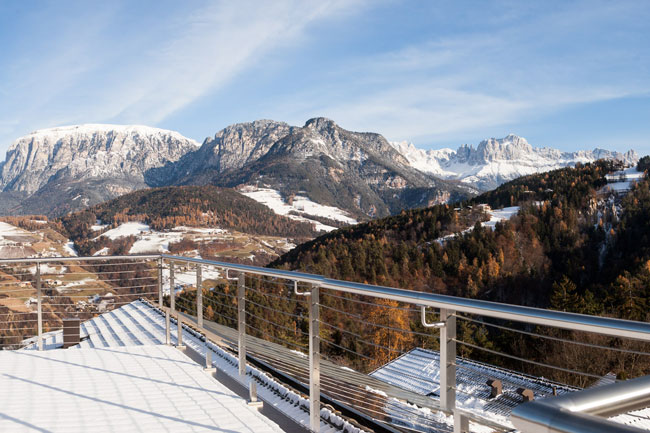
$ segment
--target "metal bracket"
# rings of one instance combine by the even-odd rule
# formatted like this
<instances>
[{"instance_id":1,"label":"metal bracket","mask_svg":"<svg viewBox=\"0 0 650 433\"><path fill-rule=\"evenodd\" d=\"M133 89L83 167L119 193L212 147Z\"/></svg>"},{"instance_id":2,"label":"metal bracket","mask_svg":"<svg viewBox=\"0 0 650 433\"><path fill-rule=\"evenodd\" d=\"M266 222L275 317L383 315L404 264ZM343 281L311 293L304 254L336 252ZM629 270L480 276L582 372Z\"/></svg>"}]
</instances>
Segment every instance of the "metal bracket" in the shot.
<instances>
[{"instance_id":1,"label":"metal bracket","mask_svg":"<svg viewBox=\"0 0 650 433\"><path fill-rule=\"evenodd\" d=\"M295 279L293 282L294 286L294 293L299 296L310 296L311 294L311 292L310 291L306 292L302 292L298 291L298 283Z\"/></svg>"},{"instance_id":2,"label":"metal bracket","mask_svg":"<svg viewBox=\"0 0 650 433\"><path fill-rule=\"evenodd\" d=\"M430 323L426 322L426 308L425 306L421 306L421 321L422 325L426 328L442 328L446 326L446 322L443 321Z\"/></svg>"},{"instance_id":3,"label":"metal bracket","mask_svg":"<svg viewBox=\"0 0 650 433\"><path fill-rule=\"evenodd\" d=\"M226 270L226 277L225 275L226 280L238 280L238 277L230 277L229 274L230 269L228 267Z\"/></svg>"}]
</instances>

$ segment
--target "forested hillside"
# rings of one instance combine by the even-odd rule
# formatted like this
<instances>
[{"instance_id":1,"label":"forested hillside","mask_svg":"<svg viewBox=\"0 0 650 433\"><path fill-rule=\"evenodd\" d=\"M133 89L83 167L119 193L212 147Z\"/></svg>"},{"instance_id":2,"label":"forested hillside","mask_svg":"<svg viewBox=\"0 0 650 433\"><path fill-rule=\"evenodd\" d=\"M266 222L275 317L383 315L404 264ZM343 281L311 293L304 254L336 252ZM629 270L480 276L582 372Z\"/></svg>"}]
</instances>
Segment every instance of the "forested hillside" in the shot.
<instances>
[{"instance_id":1,"label":"forested hillside","mask_svg":"<svg viewBox=\"0 0 650 433\"><path fill-rule=\"evenodd\" d=\"M463 204L455 209L447 205L402 212L399 216L384 218L333 232L301 245L274 262L271 266L316 273L335 278L424 291L561 310L647 321L650 317L647 306L650 299L650 192L648 180L641 181L623 198L606 192L604 175L618 168L614 162L598 162L520 178ZM597 363L593 362L594 353L569 349L551 341L518 335L478 323L461 321L461 336L465 341L510 352L522 357L548 362L560 358L580 370L601 374L613 371L620 375L637 374L650 369L648 361L611 352ZM454 237L441 238L452 232L461 232L482 203L495 207L518 205L521 211L510 220L498 223L493 230L476 223L473 229ZM526 369L526 365L496 359L488 353L464 347L462 353L467 356ZM538 368L530 372L582 384L586 384L563 374ZM596 338L598 342L615 347L627 347L633 343ZM402 321L417 329L417 317L403 313ZM343 328L363 333L362 325L350 321ZM355 343L343 334L338 342L343 348ZM379 306L357 308L359 314L364 315ZM556 330L536 330L550 336L558 335Z\"/></svg>"},{"instance_id":2,"label":"forested hillside","mask_svg":"<svg viewBox=\"0 0 650 433\"><path fill-rule=\"evenodd\" d=\"M549 306L554 283L566 277L584 290L603 295L607 290L606 282L612 282L621 270L599 265L601 245L615 243L622 233L609 238L604 231L607 215L599 215L597 190L605 184L604 175L614 168L612 162L599 162L518 179L461 205L465 209L483 203L495 208L505 206L520 205L520 213L509 221L497 224L494 231L478 225L468 233L439 242L441 237L459 230L462 211L447 205L403 212L399 215L340 230L301 245L271 265L285 268L304 270L343 279L508 302L540 306ZM630 199L640 193L636 191L624 202L625 209Z\"/></svg>"},{"instance_id":3,"label":"forested hillside","mask_svg":"<svg viewBox=\"0 0 650 433\"><path fill-rule=\"evenodd\" d=\"M92 207L86 210L65 216L60 219L65 235L74 241L78 252L83 255L90 255L103 248L110 247L111 254L128 253L135 240L132 236L112 240L106 237L98 237L106 230L127 222L142 222L153 230L164 231L180 226L214 228L231 230L253 235L266 235L305 240L313 238L317 233L311 224L292 220L286 217L277 215L267 207L233 190L211 186L184 186L182 187L166 187L140 190Z\"/></svg>"},{"instance_id":4,"label":"forested hillside","mask_svg":"<svg viewBox=\"0 0 650 433\"><path fill-rule=\"evenodd\" d=\"M66 216L61 219L66 228L73 232L84 231L84 226L88 228L99 220L105 224L118 224L130 221L143 221L156 230L165 230L181 225L197 227L211 227L215 226L240 230L258 234L269 234L291 236L312 236L315 232L310 224L293 221L285 217L278 216L265 206L240 194L234 190L209 186L182 186L157 188L137 191L92 207L85 211Z\"/></svg>"}]
</instances>

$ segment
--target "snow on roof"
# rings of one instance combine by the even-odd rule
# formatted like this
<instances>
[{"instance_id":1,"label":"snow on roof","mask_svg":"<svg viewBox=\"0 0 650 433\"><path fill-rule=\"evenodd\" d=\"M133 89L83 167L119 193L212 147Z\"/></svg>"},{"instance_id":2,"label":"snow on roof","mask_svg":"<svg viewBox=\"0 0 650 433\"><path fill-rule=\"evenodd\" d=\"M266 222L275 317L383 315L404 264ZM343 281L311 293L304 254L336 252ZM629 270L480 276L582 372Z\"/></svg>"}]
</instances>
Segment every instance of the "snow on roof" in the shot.
<instances>
[{"instance_id":1,"label":"snow on roof","mask_svg":"<svg viewBox=\"0 0 650 433\"><path fill-rule=\"evenodd\" d=\"M457 407L503 425L510 425L508 418L512 409L523 401L516 391L517 388L527 388L532 390L536 399L551 397L555 391L558 395L580 390L573 387L548 380L544 378L527 375L513 371L457 357L456 361L457 367L456 375L457 385ZM416 348L374 371L371 376L397 386L434 398L439 400L440 360L439 352L420 348ZM613 417L609 420L643 429L650 430L650 407ZM503 394L495 398L490 398L490 388L486 383L488 379L497 379L503 382ZM594 386L610 383L615 379L609 375Z\"/></svg>"},{"instance_id":2,"label":"snow on roof","mask_svg":"<svg viewBox=\"0 0 650 433\"><path fill-rule=\"evenodd\" d=\"M87 431L206 431L211 430L249 432L282 432L279 427L222 384L203 372L202 368L174 347L161 345L153 346L142 345L99 349L60 350L48 351L1 351L0 394L0 431L39 431L62 432Z\"/></svg>"},{"instance_id":3,"label":"snow on roof","mask_svg":"<svg viewBox=\"0 0 650 433\"><path fill-rule=\"evenodd\" d=\"M534 393L536 400L553 394L553 387L559 395L577 389L571 387L539 378L465 359L458 357L457 362L457 403L460 408L502 424L508 424L508 418L511 410L523 401L516 391L520 387L531 389ZM440 361L439 352L416 348L371 373L373 377L420 394L439 399ZM486 384L488 379L497 379L502 381L504 393L495 398L490 398L491 387Z\"/></svg>"}]
</instances>

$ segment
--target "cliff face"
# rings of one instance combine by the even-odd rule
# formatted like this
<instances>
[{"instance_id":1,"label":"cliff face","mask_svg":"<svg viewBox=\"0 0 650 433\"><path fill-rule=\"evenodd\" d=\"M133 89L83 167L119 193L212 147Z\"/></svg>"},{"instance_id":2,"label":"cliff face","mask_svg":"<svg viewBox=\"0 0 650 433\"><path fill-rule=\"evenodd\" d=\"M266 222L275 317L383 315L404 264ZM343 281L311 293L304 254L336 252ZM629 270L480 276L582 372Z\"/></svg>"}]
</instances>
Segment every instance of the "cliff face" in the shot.
<instances>
[{"instance_id":1,"label":"cliff face","mask_svg":"<svg viewBox=\"0 0 650 433\"><path fill-rule=\"evenodd\" d=\"M258 120L253 122L235 124L227 127L216 133L214 137L206 139L200 147L187 153L175 163L166 165L165 167L152 169L146 175L147 184L158 186L185 183L193 183L188 179L195 179L206 173L220 173L227 170L240 168L246 164L253 162L265 155L275 142L288 134L291 128L287 123L268 120Z\"/></svg>"},{"instance_id":2,"label":"cliff face","mask_svg":"<svg viewBox=\"0 0 650 433\"><path fill-rule=\"evenodd\" d=\"M77 125L36 131L16 140L8 150L5 161L0 167L0 191L7 193L20 193L24 198L22 203L31 210L42 209L40 213L51 213L52 206L75 210L138 189L146 187L145 174L148 170L177 161L183 155L197 147L198 143L184 137L176 132L141 126L93 125ZM76 195L71 196L73 189Z\"/></svg>"},{"instance_id":3,"label":"cliff face","mask_svg":"<svg viewBox=\"0 0 650 433\"><path fill-rule=\"evenodd\" d=\"M174 132L154 128L137 126L95 125L79 125L37 131L16 140L8 150L5 163L0 167L0 189L4 191L19 191L27 193L34 193L54 179L65 179L69 180L131 178L144 183L144 173L151 168L162 166L168 162L177 161L181 156L197 147L197 143Z\"/></svg>"}]
</instances>

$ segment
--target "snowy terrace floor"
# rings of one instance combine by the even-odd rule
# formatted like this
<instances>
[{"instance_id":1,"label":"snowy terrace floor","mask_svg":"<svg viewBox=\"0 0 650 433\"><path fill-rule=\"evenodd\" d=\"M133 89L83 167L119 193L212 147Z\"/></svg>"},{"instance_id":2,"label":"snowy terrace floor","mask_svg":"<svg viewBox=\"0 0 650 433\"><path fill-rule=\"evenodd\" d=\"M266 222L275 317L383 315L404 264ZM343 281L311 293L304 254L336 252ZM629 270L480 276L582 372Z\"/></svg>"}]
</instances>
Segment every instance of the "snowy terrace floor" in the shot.
<instances>
[{"instance_id":1,"label":"snowy terrace floor","mask_svg":"<svg viewBox=\"0 0 650 433\"><path fill-rule=\"evenodd\" d=\"M401 426L422 431L451 431L452 418L434 411L438 403L429 397L407 390L358 372L344 368L326 360L321 360L321 388L323 395L328 396L349 407L353 407L370 418L388 422L395 426ZM139 300L81 324L81 348L108 348L163 344L165 339L164 319L159 310ZM247 336L247 347L249 360L254 360L255 365L294 378L306 388L309 378L308 357L277 344L253 337ZM308 402L254 367L248 366L249 375L254 376L258 383L258 392L261 398L270 402L281 412L303 426L308 426ZM209 331L209 338L219 345L212 346L214 366L234 378L238 376L238 367L235 355L237 344L237 330L212 322L204 321L204 328ZM205 356L206 344L187 328L183 334L183 343L198 355ZM350 426L336 425L338 421L322 413L324 419L321 424L321 431L356 431ZM62 346L62 332L48 334L44 346L50 349ZM172 320L171 333L172 345L177 343L177 326ZM184 315L184 323L190 323L196 319ZM414 404L424 409L415 408Z\"/></svg>"},{"instance_id":2,"label":"snowy terrace floor","mask_svg":"<svg viewBox=\"0 0 650 433\"><path fill-rule=\"evenodd\" d=\"M165 320L160 310L144 302L137 301L94 318L81 324L80 334L82 341L79 345L66 350L52 350L62 346L62 331L57 331L44 335L44 352L37 352L34 344L19 352L46 356L50 354L74 352L92 352L103 353L110 350L123 350L135 347L150 347L163 348L178 352L186 361L191 362L196 369L205 375L206 380L213 381L196 362L203 362L207 347L212 353L213 366L217 368L216 378L232 388L237 388L240 394L243 388L239 379L237 358L230 352L223 349L223 343L218 335L210 335L211 340L220 342L220 346L212 344L206 345L205 341L191 329L184 327L183 344L187 346L185 354L173 347L164 345L165 339ZM249 366L247 370L246 387L252 379L258 383L258 395L265 403L262 413L281 423L284 431L297 432L307 431L309 424L309 402L259 370ZM326 433L336 432L363 433L361 429L355 427L323 408L322 412L321 432ZM178 328L172 318L171 329L171 343L176 346ZM222 431L268 431L244 429L216 429ZM173 383L174 376L172 371L165 377ZM0 375L6 370L0 360ZM194 431L189 428L173 431ZM202 409L208 411L213 409L205 407ZM249 342L255 344L251 336ZM0 380L0 389L4 388ZM119 429L107 431L124 431ZM37 417L35 411L32 416Z\"/></svg>"},{"instance_id":3,"label":"snowy terrace floor","mask_svg":"<svg viewBox=\"0 0 650 433\"><path fill-rule=\"evenodd\" d=\"M0 351L0 432L73 432L162 431L283 432L277 425L246 404L245 400L205 373L202 368L174 347L162 345L132 346L43 351L24 350Z\"/></svg>"}]
</instances>

